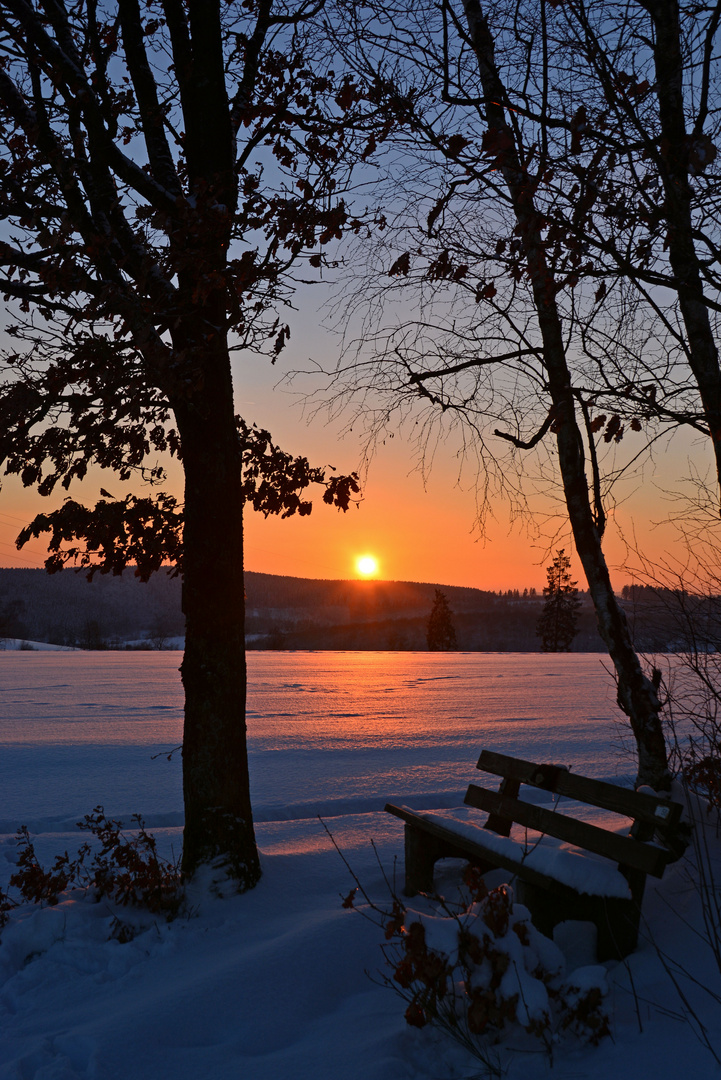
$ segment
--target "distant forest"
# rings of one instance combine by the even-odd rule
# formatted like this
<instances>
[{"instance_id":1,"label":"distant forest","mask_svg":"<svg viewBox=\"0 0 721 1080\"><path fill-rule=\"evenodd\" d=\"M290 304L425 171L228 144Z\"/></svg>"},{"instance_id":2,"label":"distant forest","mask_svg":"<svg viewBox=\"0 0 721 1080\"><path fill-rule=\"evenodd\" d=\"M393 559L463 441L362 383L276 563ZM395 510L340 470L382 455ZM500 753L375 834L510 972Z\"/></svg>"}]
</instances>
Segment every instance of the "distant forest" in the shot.
<instances>
[{"instance_id":1,"label":"distant forest","mask_svg":"<svg viewBox=\"0 0 721 1080\"><path fill-rule=\"evenodd\" d=\"M246 576L247 604L247 644L250 649L425 650L427 624L437 587L445 593L451 609L459 649L471 651L537 651L541 648L535 629L544 598L534 590L497 592L427 583L305 579L248 572ZM179 579L160 572L144 585L129 570L119 577L98 575L89 583L84 574L66 570L52 576L39 569L0 569L0 647L8 637L90 649L177 647L184 630ZM635 586L623 589L622 599L640 651L680 651L691 644L710 649L721 648L721 600ZM580 593L582 606L572 652L603 651L588 594Z\"/></svg>"}]
</instances>

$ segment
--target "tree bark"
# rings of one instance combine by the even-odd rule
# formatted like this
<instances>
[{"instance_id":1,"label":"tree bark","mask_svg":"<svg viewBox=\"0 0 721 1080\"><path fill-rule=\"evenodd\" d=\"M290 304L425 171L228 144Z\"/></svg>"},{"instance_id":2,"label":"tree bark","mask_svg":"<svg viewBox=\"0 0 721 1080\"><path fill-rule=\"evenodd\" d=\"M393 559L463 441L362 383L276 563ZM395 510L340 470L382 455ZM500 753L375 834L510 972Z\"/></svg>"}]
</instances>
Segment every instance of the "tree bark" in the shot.
<instances>
[{"instance_id":1,"label":"tree bark","mask_svg":"<svg viewBox=\"0 0 721 1080\"><path fill-rule=\"evenodd\" d=\"M616 600L601 543L601 536L591 505L581 430L577 420L570 373L566 361L561 318L556 301L556 282L546 257L542 234L542 219L535 206L533 181L522 164L513 130L507 122L503 104L507 95L495 63L493 38L478 0L464 0L465 12L483 86L489 127L504 136L499 157L522 243L543 345L543 356L553 408L558 457L566 505L578 555L581 560L598 620L599 632L607 648L617 674L619 707L628 715L638 750L638 784L648 784L659 791L671 786L665 742L659 715L660 703L654 686L644 673L632 644L625 615Z\"/></svg>"},{"instance_id":2,"label":"tree bark","mask_svg":"<svg viewBox=\"0 0 721 1080\"><path fill-rule=\"evenodd\" d=\"M183 608L186 619L186 640L181 672L185 694L183 777L185 812L183 871L191 876L201 864L211 863L236 881L240 891L254 887L261 874L252 821L246 736L245 599L243 577L243 513L240 445L236 426L227 332L226 268L231 225L238 198L235 170L235 145L225 80L219 5L190 0L186 21L179 4L166 4L178 67L177 74L186 130L184 140L190 192L196 201L191 229L180 231L176 255L179 287L178 320L171 331L175 356L184 380L173 402L181 443L185 481L183 579Z\"/></svg>"},{"instance_id":3,"label":"tree bark","mask_svg":"<svg viewBox=\"0 0 721 1080\"><path fill-rule=\"evenodd\" d=\"M651 16L654 32L653 48L661 135L660 170L664 189L668 252L688 344L687 357L698 387L714 451L718 482L721 490L721 372L718 352L705 300L699 258L695 247L691 206L692 194L689 178L689 157L693 141L702 137L702 131L687 134L684 107L683 82L685 64L682 49L678 0L637 0Z\"/></svg>"},{"instance_id":4,"label":"tree bark","mask_svg":"<svg viewBox=\"0 0 721 1080\"><path fill-rule=\"evenodd\" d=\"M185 478L185 501L183 607L186 619L186 640L181 672L185 695L185 720L183 750L183 778L185 813L183 871L190 876L204 862L221 868L244 890L252 887L260 877L260 867L255 841L250 796L246 734L245 600L243 578L243 512L241 488L241 457L234 415L229 358L223 335L219 334L204 351L199 367L201 387L185 402L174 405L181 440Z\"/></svg>"}]
</instances>

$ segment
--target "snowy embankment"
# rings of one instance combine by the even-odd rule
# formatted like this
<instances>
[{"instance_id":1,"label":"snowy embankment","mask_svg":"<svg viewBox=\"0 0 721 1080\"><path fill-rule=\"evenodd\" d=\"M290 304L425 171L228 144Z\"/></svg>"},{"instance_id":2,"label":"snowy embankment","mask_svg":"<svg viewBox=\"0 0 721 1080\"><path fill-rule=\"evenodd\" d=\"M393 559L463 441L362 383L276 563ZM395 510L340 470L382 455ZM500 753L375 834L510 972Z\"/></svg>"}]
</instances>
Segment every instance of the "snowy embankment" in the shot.
<instances>
[{"instance_id":1,"label":"snowy embankment","mask_svg":"<svg viewBox=\"0 0 721 1080\"><path fill-rule=\"evenodd\" d=\"M70 652L75 651L72 647L18 638L5 638L0 641L0 648L5 651L29 651L33 652L37 651L48 652Z\"/></svg>"},{"instance_id":2,"label":"snowy embankment","mask_svg":"<svg viewBox=\"0 0 721 1080\"><path fill-rule=\"evenodd\" d=\"M252 656L251 753L264 877L249 896L214 898L198 884L189 889L186 914L169 924L69 892L56 907L24 908L13 913L0 945L0 1077L4 1080L238 1080L420 1080L472 1076L479 1067L471 1056L428 1027L418 1032L403 1021L404 1002L366 976L383 968L381 930L339 902L354 883L311 808L326 804L337 811L326 823L372 897L382 903L389 897L371 840L389 876L403 852L403 824L379 810L386 795L433 810L478 777L472 766L481 745L545 760L567 761L579 771L618 780L632 770L614 748L613 687L595 657L455 657L439 665L434 657L279 656ZM8 788L0 776L0 819L20 824L37 802L43 832L33 837L39 859L47 865L60 850L76 851L83 835L59 827L102 801L110 814L145 809L164 853L179 849L180 827L158 827L166 814L178 814L178 759L156 758L140 782L132 775L135 763L175 744L179 703L163 697L173 663L166 658L90 666L48 667L49 657L18 653L0 658L0 743L19 770L19 783ZM703 1079L721 1074L697 1027L702 1022L721 1057L720 1017L721 978L704 937L699 900L687 858L647 885L645 940L627 962L606 964L612 1037L594 1049L566 1036L553 1044L554 1068L538 1043L501 1043L500 1053L510 1077L675 1080L685 1072ZM13 834L0 837L0 885L6 885L18 853ZM115 914L136 925L132 941L109 939ZM458 867L444 863L437 884L451 892ZM567 949L569 967L588 961L581 947ZM368 812L352 813L353 800L364 801ZM145 715L134 711L142 693ZM148 790L148 776L163 777Z\"/></svg>"}]
</instances>

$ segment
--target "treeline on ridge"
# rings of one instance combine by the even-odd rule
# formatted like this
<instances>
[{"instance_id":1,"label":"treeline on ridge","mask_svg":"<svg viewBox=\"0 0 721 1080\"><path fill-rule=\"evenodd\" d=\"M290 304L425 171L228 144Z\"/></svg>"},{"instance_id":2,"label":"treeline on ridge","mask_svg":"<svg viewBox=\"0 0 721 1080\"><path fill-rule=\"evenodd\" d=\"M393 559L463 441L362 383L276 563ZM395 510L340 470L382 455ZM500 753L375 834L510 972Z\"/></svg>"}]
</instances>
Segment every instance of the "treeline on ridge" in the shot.
<instances>
[{"instance_id":1,"label":"treeline on ridge","mask_svg":"<svg viewBox=\"0 0 721 1080\"><path fill-rule=\"evenodd\" d=\"M442 589L451 607L459 650L475 651L539 651L536 623L543 604L543 595L531 589L496 592L430 583L310 579L246 572L247 646L251 649L425 650L427 624L436 589ZM119 576L97 576L89 583L84 574L67 570L51 576L39 569L0 568L0 643L9 638L85 648L178 648L184 631L180 580L161 573L144 585L129 570ZM622 599L639 648L646 651L677 651L688 646L692 632L708 648L721 648L720 598L687 597L681 604L675 592L634 586L623 589ZM588 594L580 593L579 629L571 651L603 651ZM695 629L687 627L691 610Z\"/></svg>"}]
</instances>

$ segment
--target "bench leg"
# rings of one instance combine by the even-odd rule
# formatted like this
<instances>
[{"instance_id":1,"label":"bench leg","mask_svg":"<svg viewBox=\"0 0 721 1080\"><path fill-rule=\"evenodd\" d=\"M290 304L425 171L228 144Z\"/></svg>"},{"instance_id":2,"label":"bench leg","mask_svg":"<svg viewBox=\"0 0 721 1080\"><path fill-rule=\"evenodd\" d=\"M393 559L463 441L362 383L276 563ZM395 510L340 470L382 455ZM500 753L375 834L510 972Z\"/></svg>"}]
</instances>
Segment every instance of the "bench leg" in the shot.
<instances>
[{"instance_id":1,"label":"bench leg","mask_svg":"<svg viewBox=\"0 0 721 1080\"><path fill-rule=\"evenodd\" d=\"M420 892L433 892L435 862L445 854L447 847L442 841L407 823L405 827L405 882L404 895L411 897Z\"/></svg>"},{"instance_id":2,"label":"bench leg","mask_svg":"<svg viewBox=\"0 0 721 1080\"><path fill-rule=\"evenodd\" d=\"M474 858L470 860L468 852L447 840L436 837L422 829L406 822L405 827L405 880L404 895L411 897L419 892L434 893L434 865L439 859L448 858L460 859L478 866L483 874L494 868L494 864Z\"/></svg>"},{"instance_id":3,"label":"bench leg","mask_svg":"<svg viewBox=\"0 0 721 1080\"><path fill-rule=\"evenodd\" d=\"M623 959L637 948L640 919L640 908L634 901L614 898L609 898L601 901L603 911L597 922L598 930L598 960L603 961L609 959Z\"/></svg>"},{"instance_id":4,"label":"bench leg","mask_svg":"<svg viewBox=\"0 0 721 1080\"><path fill-rule=\"evenodd\" d=\"M549 937L553 937L553 929L558 923L566 921L586 921L594 923L597 929L597 958L599 962L611 959L622 959L634 950L637 944L640 916L640 908L634 900L611 897L607 898L582 894L571 894L567 897L558 895L519 878L516 884L516 892L519 902L529 908L534 926L542 933Z\"/></svg>"}]
</instances>

